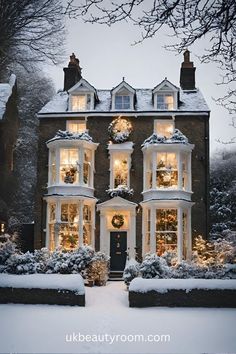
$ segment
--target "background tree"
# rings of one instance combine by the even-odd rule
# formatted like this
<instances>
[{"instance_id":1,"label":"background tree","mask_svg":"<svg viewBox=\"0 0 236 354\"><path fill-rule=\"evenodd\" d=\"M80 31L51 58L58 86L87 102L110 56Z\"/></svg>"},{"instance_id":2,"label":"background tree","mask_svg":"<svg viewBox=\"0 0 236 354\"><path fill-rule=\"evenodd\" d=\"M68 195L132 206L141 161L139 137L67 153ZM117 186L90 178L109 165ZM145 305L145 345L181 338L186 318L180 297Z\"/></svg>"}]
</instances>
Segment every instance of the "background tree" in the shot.
<instances>
[{"instance_id":1,"label":"background tree","mask_svg":"<svg viewBox=\"0 0 236 354\"><path fill-rule=\"evenodd\" d=\"M118 1L96 0L69 0L67 6L66 11L70 17L77 18L82 17L86 22L104 24L110 26L121 21L129 21L140 28L141 32L141 37L139 42L157 35L159 30L163 27L168 27L175 39L175 44L166 47L175 50L180 53L188 47L189 49L196 41L207 39L204 42L206 48L200 57L200 60L205 63L214 62L218 63L219 67L222 71L222 79L221 84L227 84L227 93L218 101L227 108L231 112L235 112L236 94L235 84L236 78L235 60L236 56L236 4L235 0L178 0L171 1L167 0L155 0L151 1L141 0Z\"/></svg>"},{"instance_id":2,"label":"background tree","mask_svg":"<svg viewBox=\"0 0 236 354\"><path fill-rule=\"evenodd\" d=\"M36 114L50 99L55 92L54 86L52 81L45 77L43 73L36 69L33 74L20 66L16 66L15 70L18 80L18 107L20 123L19 131L14 153L14 172L17 182L13 193L12 204L10 207L9 215L11 215L10 225L14 228L24 223L32 223L34 220L34 204L37 168L38 120Z\"/></svg>"},{"instance_id":3,"label":"background tree","mask_svg":"<svg viewBox=\"0 0 236 354\"><path fill-rule=\"evenodd\" d=\"M10 64L15 63L25 66L27 62L36 63L48 60L56 64L61 58L64 34L64 27L62 11L62 0L0 0L0 75Z\"/></svg>"},{"instance_id":4,"label":"background tree","mask_svg":"<svg viewBox=\"0 0 236 354\"><path fill-rule=\"evenodd\" d=\"M232 152L217 154L212 160L211 166L210 189L210 212L212 228L212 235L218 237L225 230L236 230L236 161L235 156L236 152L235 148Z\"/></svg>"}]
</instances>

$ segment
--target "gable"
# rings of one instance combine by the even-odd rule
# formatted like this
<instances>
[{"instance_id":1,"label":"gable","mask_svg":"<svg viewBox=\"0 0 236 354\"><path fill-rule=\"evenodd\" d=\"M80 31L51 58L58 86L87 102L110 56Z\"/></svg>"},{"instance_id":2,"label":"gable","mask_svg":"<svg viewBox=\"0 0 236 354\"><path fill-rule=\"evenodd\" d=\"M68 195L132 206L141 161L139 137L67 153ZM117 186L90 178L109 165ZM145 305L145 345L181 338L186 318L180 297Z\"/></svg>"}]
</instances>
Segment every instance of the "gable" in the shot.
<instances>
[{"instance_id":1,"label":"gable","mask_svg":"<svg viewBox=\"0 0 236 354\"><path fill-rule=\"evenodd\" d=\"M82 78L78 83L68 90L68 93L71 94L83 93L87 92L94 93L97 98L97 92L95 88L89 82Z\"/></svg>"},{"instance_id":2,"label":"gable","mask_svg":"<svg viewBox=\"0 0 236 354\"><path fill-rule=\"evenodd\" d=\"M161 83L154 87L153 92L153 94L157 93L159 91L166 91L170 92L170 91L174 92L178 92L179 90L179 88L177 87L168 80L165 78Z\"/></svg>"},{"instance_id":3,"label":"gable","mask_svg":"<svg viewBox=\"0 0 236 354\"><path fill-rule=\"evenodd\" d=\"M119 94L121 90L125 90L127 95L127 93L134 94L135 94L135 89L126 82L123 80L122 82L111 90L111 94L113 95L119 92Z\"/></svg>"}]
</instances>

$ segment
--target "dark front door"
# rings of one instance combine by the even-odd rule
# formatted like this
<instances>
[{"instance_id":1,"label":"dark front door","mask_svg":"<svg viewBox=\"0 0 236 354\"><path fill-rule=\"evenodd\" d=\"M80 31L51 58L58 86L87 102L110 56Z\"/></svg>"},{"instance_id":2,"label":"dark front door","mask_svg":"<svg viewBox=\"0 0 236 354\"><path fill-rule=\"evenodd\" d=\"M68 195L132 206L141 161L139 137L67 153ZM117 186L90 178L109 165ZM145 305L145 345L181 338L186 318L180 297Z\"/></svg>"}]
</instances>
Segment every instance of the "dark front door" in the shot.
<instances>
[{"instance_id":1,"label":"dark front door","mask_svg":"<svg viewBox=\"0 0 236 354\"><path fill-rule=\"evenodd\" d=\"M110 263L110 269L113 271L123 271L125 266L126 260L127 240L127 232L122 231L122 232L116 231L118 232L111 232L110 235L110 258L111 256Z\"/></svg>"}]
</instances>

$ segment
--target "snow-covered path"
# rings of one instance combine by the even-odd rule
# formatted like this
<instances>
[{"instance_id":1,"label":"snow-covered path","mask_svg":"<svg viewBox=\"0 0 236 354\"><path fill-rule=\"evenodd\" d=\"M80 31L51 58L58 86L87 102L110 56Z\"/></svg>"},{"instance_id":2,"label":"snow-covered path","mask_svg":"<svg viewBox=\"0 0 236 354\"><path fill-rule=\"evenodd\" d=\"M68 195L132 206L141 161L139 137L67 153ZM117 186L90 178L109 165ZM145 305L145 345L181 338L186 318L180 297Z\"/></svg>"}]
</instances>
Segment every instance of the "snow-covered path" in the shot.
<instances>
[{"instance_id":1,"label":"snow-covered path","mask_svg":"<svg viewBox=\"0 0 236 354\"><path fill-rule=\"evenodd\" d=\"M236 319L236 309L170 308L157 308L137 309L128 307L128 295L123 282L111 282L105 287L86 288L86 307L53 306L43 305L0 305L0 352L43 353L189 353L236 353L235 327ZM148 335L161 335L164 334L171 336L169 342L147 342ZM78 340L80 335L93 335L88 342ZM136 334L143 335L144 342L136 341L131 342ZM126 337L117 335L129 335L128 342L124 342ZM74 332L74 342L70 341L73 337ZM111 345L112 337L114 341Z\"/></svg>"}]
</instances>

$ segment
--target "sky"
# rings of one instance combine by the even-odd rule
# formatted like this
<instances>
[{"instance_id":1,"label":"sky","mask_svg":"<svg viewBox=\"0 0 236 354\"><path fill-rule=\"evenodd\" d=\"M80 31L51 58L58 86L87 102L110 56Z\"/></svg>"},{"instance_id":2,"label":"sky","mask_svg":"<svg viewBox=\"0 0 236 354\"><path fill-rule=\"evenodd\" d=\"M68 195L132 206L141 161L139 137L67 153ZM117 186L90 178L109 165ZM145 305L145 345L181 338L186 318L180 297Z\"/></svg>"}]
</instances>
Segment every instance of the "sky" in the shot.
<instances>
[{"instance_id":1,"label":"sky","mask_svg":"<svg viewBox=\"0 0 236 354\"><path fill-rule=\"evenodd\" d=\"M173 43L173 39L168 35L168 31L164 29L155 37L137 45L133 45L134 41L140 39L140 29L137 27L125 22L116 24L110 27L94 24L86 24L79 20L67 20L66 61L60 65L47 68L46 71L52 78L55 84L57 90L63 88L64 76L63 67L67 67L71 53L74 52L79 59L83 77L93 85L96 89L110 89L120 83L123 76L129 84L135 88L153 88L166 77L175 85L179 87L179 78L181 62L183 61L183 56L174 52L165 50L163 45ZM221 97L225 94L224 87L215 84L220 81L221 73L216 64L212 63L208 64L201 64L197 56L202 52L207 43L203 41L191 48L187 48L191 51L191 58L196 68L196 86L200 89L204 96L211 111L210 124L210 150L211 154L216 153L223 149L231 149L236 144L224 145L216 141L219 139L222 141L228 141L236 135L236 129L230 126L232 119L228 112L222 107L216 104L214 98Z\"/></svg>"}]
</instances>

